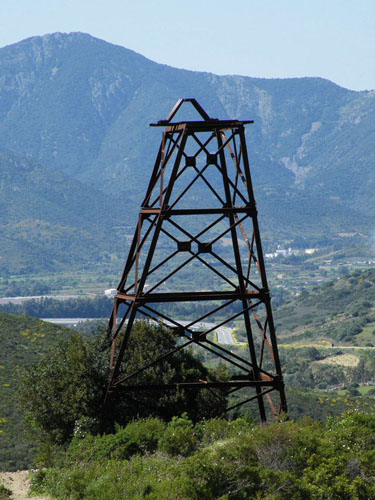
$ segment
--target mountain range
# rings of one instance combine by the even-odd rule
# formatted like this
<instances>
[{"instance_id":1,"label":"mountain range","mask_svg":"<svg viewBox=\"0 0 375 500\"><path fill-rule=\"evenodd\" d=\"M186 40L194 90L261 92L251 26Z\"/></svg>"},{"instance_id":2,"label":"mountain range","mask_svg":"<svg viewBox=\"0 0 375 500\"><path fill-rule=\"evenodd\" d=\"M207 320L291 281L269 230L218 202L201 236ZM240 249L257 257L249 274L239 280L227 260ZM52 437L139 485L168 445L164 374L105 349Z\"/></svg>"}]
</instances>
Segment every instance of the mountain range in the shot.
<instances>
[{"instance_id":1,"label":"mountain range","mask_svg":"<svg viewBox=\"0 0 375 500\"><path fill-rule=\"evenodd\" d=\"M274 243L286 239L306 239L306 244L324 238L340 238L339 233L368 232L372 230L375 210L375 151L375 91L350 91L322 78L264 79L239 76L223 76L174 68L154 62L128 49L108 43L83 33L55 33L31 38L0 49L0 227L5 236L0 244L0 269L5 272L39 272L45 269L52 271L98 264L124 251L124 231L135 225L137 210L154 162L160 138L160 129L150 128L149 123L165 118L179 97L195 97L211 116L220 118L251 119L256 123L247 126L247 140L262 229L266 239ZM192 111L185 105L178 116L190 120Z\"/></svg>"}]
</instances>

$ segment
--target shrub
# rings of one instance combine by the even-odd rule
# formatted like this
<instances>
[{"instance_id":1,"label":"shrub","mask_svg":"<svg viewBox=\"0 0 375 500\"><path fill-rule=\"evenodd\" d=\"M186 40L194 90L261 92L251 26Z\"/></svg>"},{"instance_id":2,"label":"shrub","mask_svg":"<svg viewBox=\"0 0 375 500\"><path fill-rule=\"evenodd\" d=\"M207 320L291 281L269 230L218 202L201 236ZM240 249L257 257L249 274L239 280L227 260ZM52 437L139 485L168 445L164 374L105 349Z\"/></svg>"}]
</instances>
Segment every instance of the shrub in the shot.
<instances>
[{"instance_id":1,"label":"shrub","mask_svg":"<svg viewBox=\"0 0 375 500\"><path fill-rule=\"evenodd\" d=\"M11 498L12 494L11 490L10 490L3 485L0 484L0 500L8 500Z\"/></svg>"},{"instance_id":2,"label":"shrub","mask_svg":"<svg viewBox=\"0 0 375 500\"><path fill-rule=\"evenodd\" d=\"M138 420L130 423L125 427L124 431L128 437L130 443L131 442L136 453L151 453L157 449L159 440L165 431L165 424L160 418L149 418L142 420Z\"/></svg>"},{"instance_id":3,"label":"shrub","mask_svg":"<svg viewBox=\"0 0 375 500\"><path fill-rule=\"evenodd\" d=\"M155 418L147 418L149 419L135 421L130 423L124 427L117 426L116 433L99 436L88 435L83 438L74 438L70 445L63 461L60 465L65 466L69 466L75 463L89 463L94 459L103 463L109 460L125 460L136 454L141 454L154 452L157 448L158 442L164 431L165 427L165 423L159 419Z\"/></svg>"},{"instance_id":4,"label":"shrub","mask_svg":"<svg viewBox=\"0 0 375 500\"><path fill-rule=\"evenodd\" d=\"M170 456L175 456L179 455L184 456L190 456L197 448L199 440L197 431L194 428L192 421L187 418L187 414L183 414L181 418L175 417L172 420L168 425L164 433L159 441L159 450Z\"/></svg>"},{"instance_id":5,"label":"shrub","mask_svg":"<svg viewBox=\"0 0 375 500\"><path fill-rule=\"evenodd\" d=\"M202 443L201 441L202 446L208 446L217 441L223 440L228 438L231 434L231 428L227 420L217 418L205 421L201 425Z\"/></svg>"}]
</instances>

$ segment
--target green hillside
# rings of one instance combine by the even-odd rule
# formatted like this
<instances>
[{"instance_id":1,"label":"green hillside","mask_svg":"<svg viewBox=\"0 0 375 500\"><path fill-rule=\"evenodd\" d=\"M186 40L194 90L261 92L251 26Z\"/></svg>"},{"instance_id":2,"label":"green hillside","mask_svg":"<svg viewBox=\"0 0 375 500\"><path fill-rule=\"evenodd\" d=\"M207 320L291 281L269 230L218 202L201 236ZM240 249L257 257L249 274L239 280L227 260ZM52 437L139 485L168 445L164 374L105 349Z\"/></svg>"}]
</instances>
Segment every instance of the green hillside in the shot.
<instances>
[{"instance_id":1,"label":"green hillside","mask_svg":"<svg viewBox=\"0 0 375 500\"><path fill-rule=\"evenodd\" d=\"M375 268L364 271L357 271L335 280L331 280L319 286L314 287L311 291L302 291L299 296L277 309L275 313L277 330L281 343L296 343L315 342L321 339L340 345L375 346Z\"/></svg>"},{"instance_id":2,"label":"green hillside","mask_svg":"<svg viewBox=\"0 0 375 500\"><path fill-rule=\"evenodd\" d=\"M71 331L70 329L47 323L31 317L0 313L0 452L0 470L18 470L28 467L35 450L25 433L18 401L18 377L21 370L37 360L46 348Z\"/></svg>"},{"instance_id":3,"label":"green hillside","mask_svg":"<svg viewBox=\"0 0 375 500\"><path fill-rule=\"evenodd\" d=\"M43 274L68 271L73 269L86 270L100 269L112 273L115 268L119 274L121 265L119 260L126 252L125 234L131 235L134 229L138 207L130 204L129 199L117 199L60 172L39 164L30 158L18 154L0 152L0 227L3 237L0 242L0 272L5 276L16 274ZM315 194L307 198L299 188L268 188L259 186L257 190L263 239L274 247L277 242L290 238L304 240L307 236L310 246L321 240L323 231L327 242L340 240L339 231L365 231L371 219L362 217L356 209L345 215L344 204ZM290 216L291 212L295 213L294 218ZM277 204L277 212L273 211Z\"/></svg>"},{"instance_id":4,"label":"green hillside","mask_svg":"<svg viewBox=\"0 0 375 500\"><path fill-rule=\"evenodd\" d=\"M72 265L81 267L97 265L111 260L113 254L122 249L112 229L121 221L115 208L117 204L102 193L59 172L41 165L29 158L13 153L0 153L0 229L3 236L0 243L0 270L4 273L22 273L58 271L70 269ZM113 234L111 242L107 237Z\"/></svg>"}]
</instances>

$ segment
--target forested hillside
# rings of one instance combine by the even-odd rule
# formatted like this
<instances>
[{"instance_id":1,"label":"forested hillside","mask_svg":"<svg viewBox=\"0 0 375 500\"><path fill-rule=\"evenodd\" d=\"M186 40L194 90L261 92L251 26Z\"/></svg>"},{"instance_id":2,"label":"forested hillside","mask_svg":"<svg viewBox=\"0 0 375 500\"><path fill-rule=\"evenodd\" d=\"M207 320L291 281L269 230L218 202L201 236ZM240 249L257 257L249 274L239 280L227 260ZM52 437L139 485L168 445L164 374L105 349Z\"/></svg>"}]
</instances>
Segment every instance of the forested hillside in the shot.
<instances>
[{"instance_id":1,"label":"forested hillside","mask_svg":"<svg viewBox=\"0 0 375 500\"><path fill-rule=\"evenodd\" d=\"M357 271L335 280L330 280L320 286L314 287L310 292L303 290L296 298L279 308L276 313L279 336L282 342L292 342L307 340L311 342L317 341L322 338L335 344L345 345L347 343L351 345L375 346L375 270L371 269L367 271Z\"/></svg>"},{"instance_id":2,"label":"forested hillside","mask_svg":"<svg viewBox=\"0 0 375 500\"><path fill-rule=\"evenodd\" d=\"M18 470L28 467L35 452L35 442L32 446L33 436L27 437L19 402L19 376L23 369L40 359L45 350L71 331L67 328L43 322L38 319L24 316L18 316L4 313L0 313L0 447L0 470Z\"/></svg>"},{"instance_id":3,"label":"forested hillside","mask_svg":"<svg viewBox=\"0 0 375 500\"><path fill-rule=\"evenodd\" d=\"M3 77L0 88L1 112L1 146L32 155L38 160L100 186L105 182L108 191L129 189L130 179L132 195L143 189L143 181L136 175L140 170L146 172L152 165L159 132L148 128L149 123L165 117L178 98L194 96L200 101L210 115L222 118L255 119L255 125L249 128L249 143L252 154L254 174L258 184L274 184L276 175L278 185L303 184L325 194L348 199L372 193L371 184L362 181L371 179L371 166L374 160L371 144L374 132L373 117L375 106L375 92L355 92L344 89L326 80L315 78L272 80L235 76L220 76L177 69L155 63L129 50L81 33L57 34L34 37L0 50L0 73Z\"/></svg>"},{"instance_id":4,"label":"forested hillside","mask_svg":"<svg viewBox=\"0 0 375 500\"><path fill-rule=\"evenodd\" d=\"M195 96L211 116L222 118L254 119L255 123L247 127L248 145L260 215L262 234L273 245L296 237L308 247L322 240L329 241L342 240L342 234L368 233L372 228L371 214L374 206L373 152L375 92L353 92L319 78L271 80L237 76L221 76L178 69L155 63L125 48L116 46L82 33L55 34L28 39L0 49L0 144L2 168L0 196L2 232L5 236L0 250L2 271L7 273L65 269L110 263L120 255L125 245L125 234L131 234L140 201L153 165L161 130L149 128L149 123L166 117L178 98ZM189 120L195 116L187 105L177 117ZM64 263L62 256L70 256Z\"/></svg>"},{"instance_id":5,"label":"forested hillside","mask_svg":"<svg viewBox=\"0 0 375 500\"><path fill-rule=\"evenodd\" d=\"M82 269L102 265L110 261L114 254L122 249L114 227L124 227L124 222L116 210L116 202L101 192L87 186L56 170L37 163L31 158L8 152L0 154L0 229L3 236L0 241L0 271L13 274L44 273L68 269L73 265Z\"/></svg>"}]
</instances>

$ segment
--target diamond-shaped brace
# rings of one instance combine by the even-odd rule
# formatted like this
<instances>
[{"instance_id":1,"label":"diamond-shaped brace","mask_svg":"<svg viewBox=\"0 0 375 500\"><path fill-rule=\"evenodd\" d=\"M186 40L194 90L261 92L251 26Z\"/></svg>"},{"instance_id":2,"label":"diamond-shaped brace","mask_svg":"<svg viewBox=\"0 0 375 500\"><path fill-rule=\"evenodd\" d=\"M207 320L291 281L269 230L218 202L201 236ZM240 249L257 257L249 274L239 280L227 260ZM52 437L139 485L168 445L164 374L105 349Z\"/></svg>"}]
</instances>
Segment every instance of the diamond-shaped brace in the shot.
<instances>
[{"instance_id":1,"label":"diamond-shaped brace","mask_svg":"<svg viewBox=\"0 0 375 500\"><path fill-rule=\"evenodd\" d=\"M210 253L212 250L212 244L209 242L199 242L198 245L198 249L199 253Z\"/></svg>"},{"instance_id":2,"label":"diamond-shaped brace","mask_svg":"<svg viewBox=\"0 0 375 500\"><path fill-rule=\"evenodd\" d=\"M178 251L182 252L186 252L191 251L191 241L178 241L177 245Z\"/></svg>"},{"instance_id":3,"label":"diamond-shaped brace","mask_svg":"<svg viewBox=\"0 0 375 500\"><path fill-rule=\"evenodd\" d=\"M212 154L208 153L206 158L206 162L208 165L211 164L217 164L217 154Z\"/></svg>"},{"instance_id":4,"label":"diamond-shaped brace","mask_svg":"<svg viewBox=\"0 0 375 500\"><path fill-rule=\"evenodd\" d=\"M196 160L195 156L186 156L185 161L186 168L187 167L192 167L196 166Z\"/></svg>"}]
</instances>

